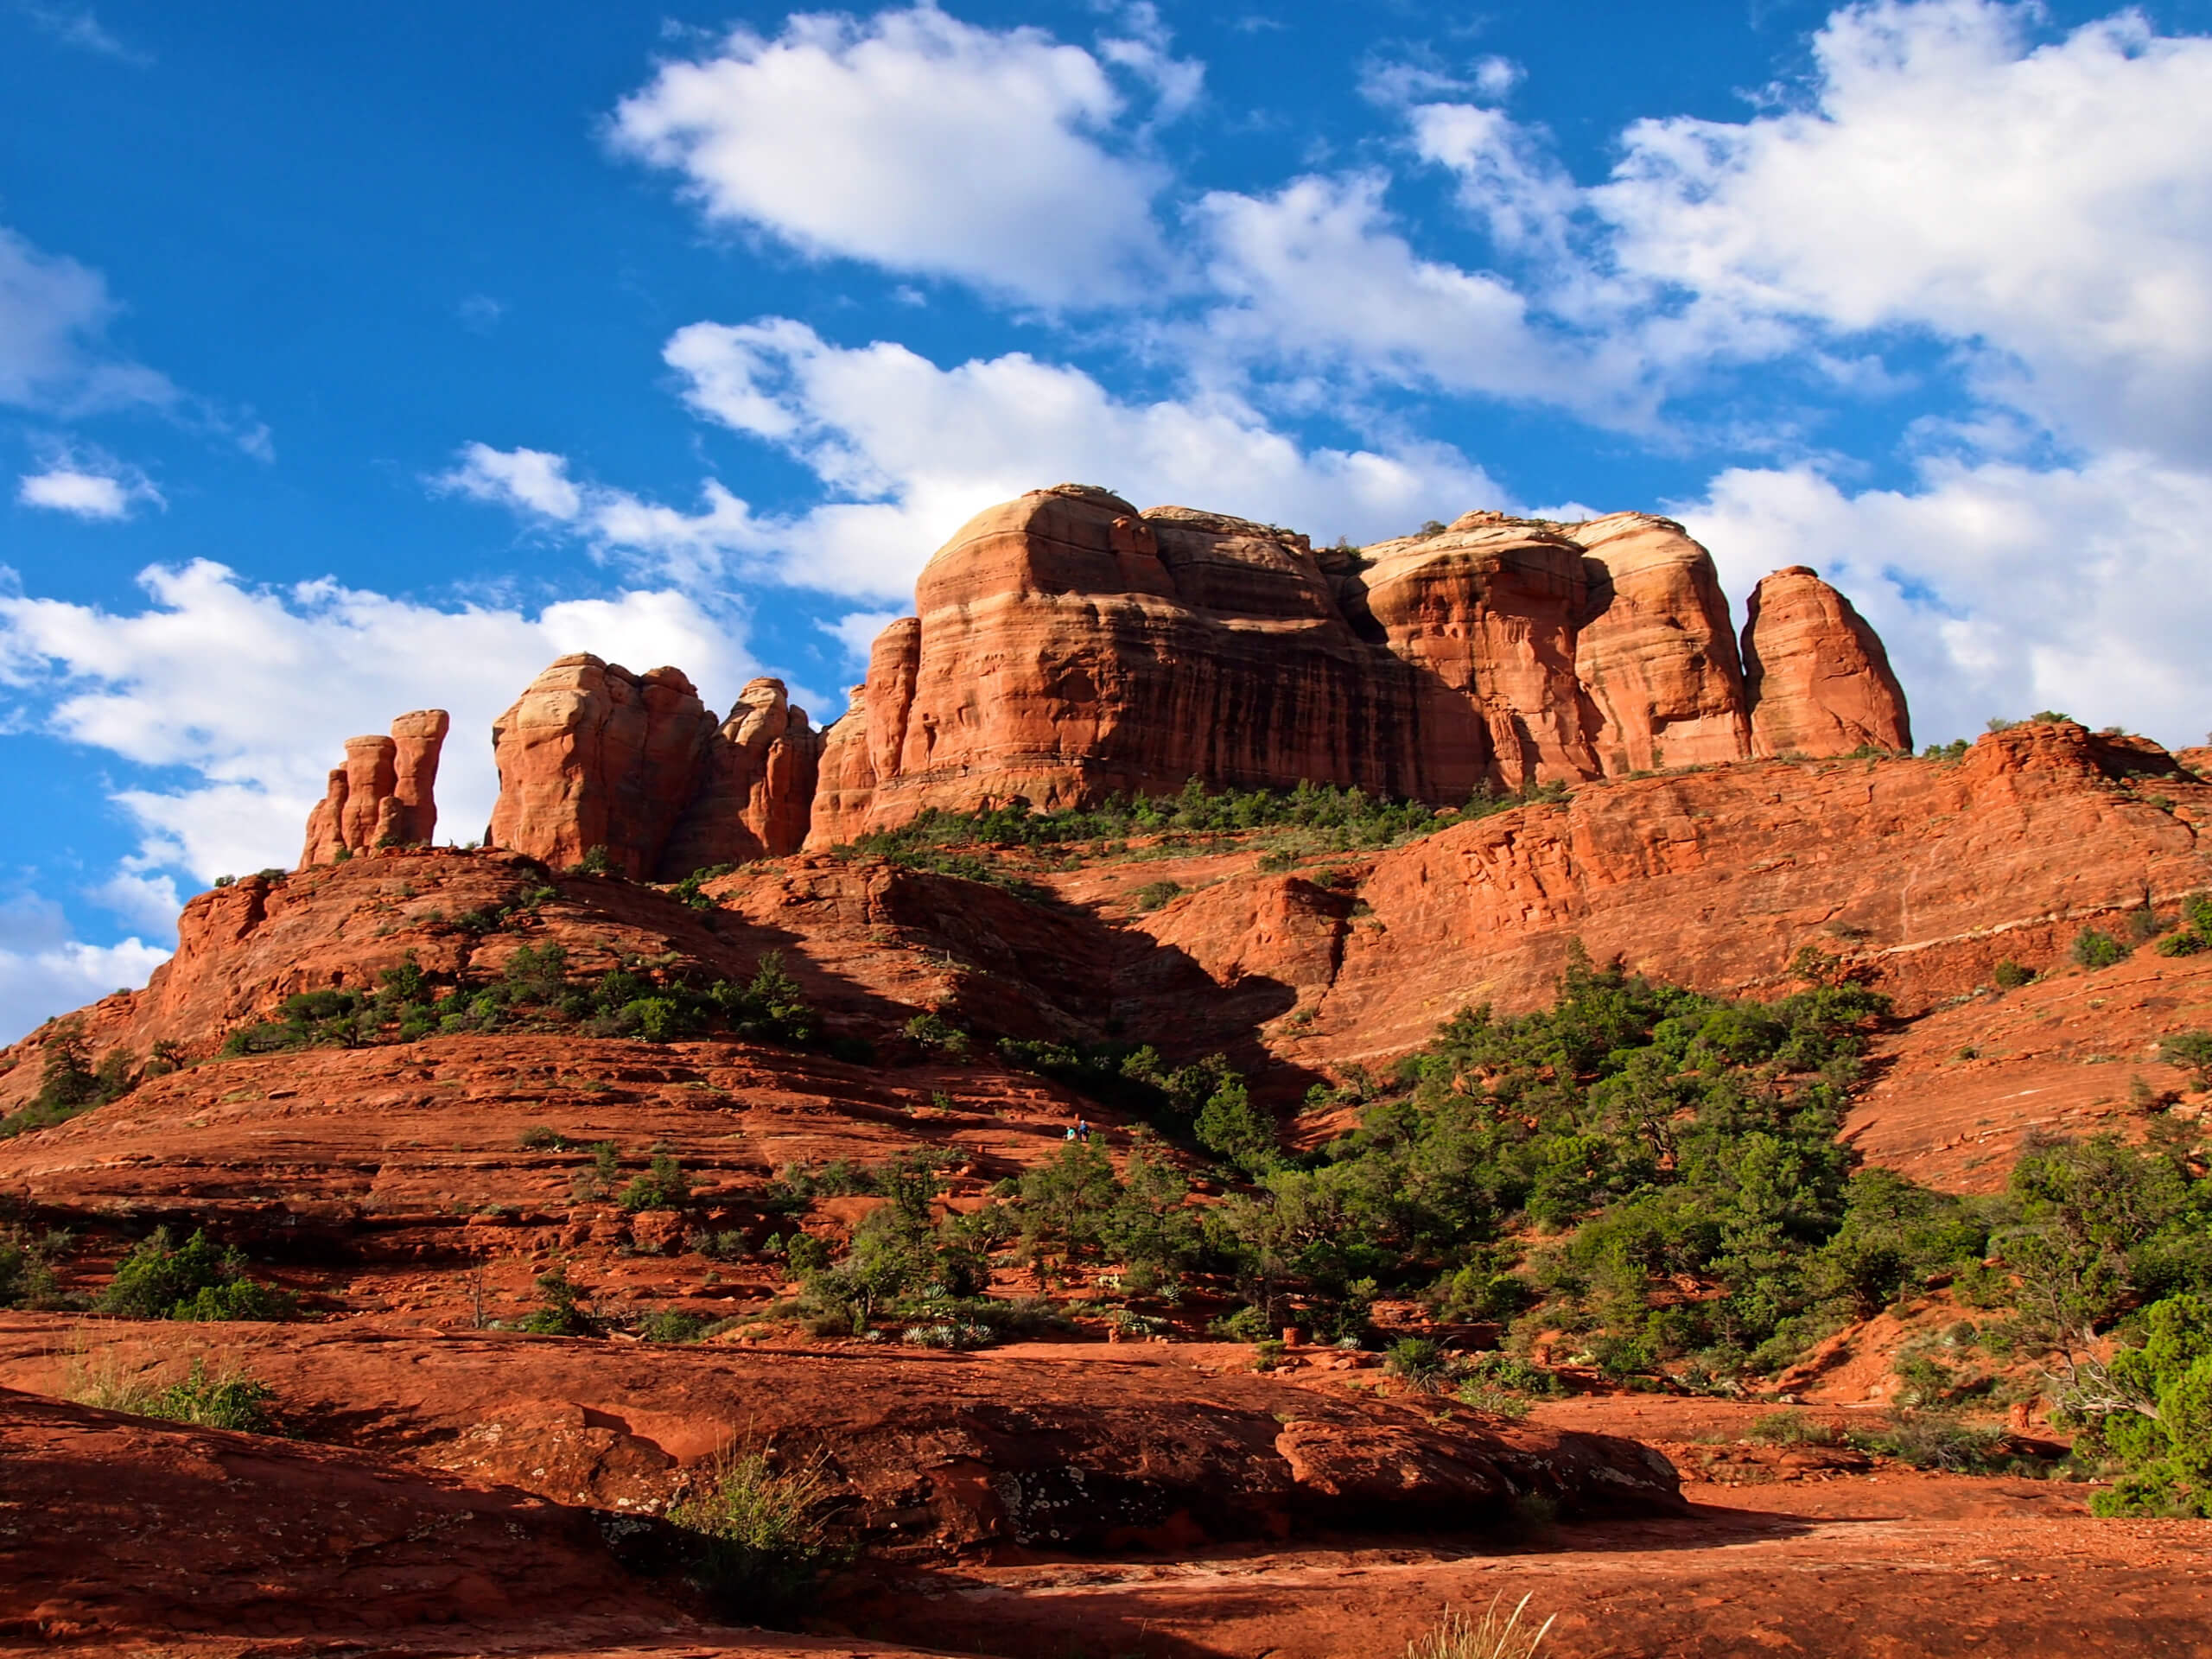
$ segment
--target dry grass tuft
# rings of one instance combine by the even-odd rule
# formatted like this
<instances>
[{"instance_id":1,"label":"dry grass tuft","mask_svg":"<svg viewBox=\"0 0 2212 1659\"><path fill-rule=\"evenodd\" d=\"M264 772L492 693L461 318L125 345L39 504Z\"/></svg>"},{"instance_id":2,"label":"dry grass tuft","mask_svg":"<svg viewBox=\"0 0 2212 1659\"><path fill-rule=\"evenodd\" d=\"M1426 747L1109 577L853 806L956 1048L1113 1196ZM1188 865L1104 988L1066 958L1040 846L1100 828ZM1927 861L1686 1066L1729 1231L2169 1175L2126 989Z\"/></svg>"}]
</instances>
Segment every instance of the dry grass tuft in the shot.
<instances>
[{"instance_id":1,"label":"dry grass tuft","mask_svg":"<svg viewBox=\"0 0 2212 1659\"><path fill-rule=\"evenodd\" d=\"M1478 1621L1459 1611L1449 1611L1436 1629L1408 1643L1405 1659L1532 1659L1554 1622L1555 1615L1532 1630L1522 1628L1522 1620L1531 1596L1525 1595L1509 1611L1500 1612L1503 1592L1500 1592Z\"/></svg>"}]
</instances>

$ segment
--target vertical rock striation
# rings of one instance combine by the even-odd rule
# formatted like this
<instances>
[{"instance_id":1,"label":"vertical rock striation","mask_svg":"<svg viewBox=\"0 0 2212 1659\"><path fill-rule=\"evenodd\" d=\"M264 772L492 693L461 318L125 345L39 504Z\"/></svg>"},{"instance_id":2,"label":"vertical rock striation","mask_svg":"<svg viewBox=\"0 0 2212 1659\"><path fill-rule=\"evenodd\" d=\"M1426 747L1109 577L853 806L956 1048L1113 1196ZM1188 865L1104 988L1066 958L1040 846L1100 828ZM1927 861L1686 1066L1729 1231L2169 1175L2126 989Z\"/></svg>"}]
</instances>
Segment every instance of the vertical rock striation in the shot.
<instances>
[{"instance_id":1,"label":"vertical rock striation","mask_svg":"<svg viewBox=\"0 0 2212 1659\"><path fill-rule=\"evenodd\" d=\"M721 722L674 668L638 675L587 654L563 658L542 673L494 728L501 788L489 839L564 868L603 846L614 868L635 878L675 880L698 868L836 843L935 809L961 811L1019 796L1047 810L1122 793L1169 792L1193 777L1219 787L1287 787L1303 780L1454 804L1471 794L1793 752L1813 755L1910 745L1904 703L1878 641L1840 594L1800 567L1763 582L1740 647L1710 556L1675 522L1634 512L1565 524L1478 511L1412 537L1316 552L1302 534L1222 514L1168 505L1142 512L1109 492L1071 483L1034 492L978 513L931 558L916 584L916 613L883 630L846 716L817 734L777 681L754 680ZM405 791L365 751L358 761L372 800Z\"/></svg>"},{"instance_id":2,"label":"vertical rock striation","mask_svg":"<svg viewBox=\"0 0 2212 1659\"><path fill-rule=\"evenodd\" d=\"M346 740L345 765L328 772L326 797L310 811L300 868L306 868L377 848L426 843L434 839L437 817L434 787L442 747L451 724L446 710L431 709L408 713L393 721L390 736L365 735Z\"/></svg>"},{"instance_id":3,"label":"vertical rock striation","mask_svg":"<svg viewBox=\"0 0 2212 1659\"><path fill-rule=\"evenodd\" d=\"M749 682L727 720L717 722L684 674L665 666L639 675L586 652L561 658L542 672L494 724L493 737L501 788L488 831L489 842L567 868L602 848L613 869L632 879L674 880L701 867L793 851L804 840L821 741L779 680Z\"/></svg>"},{"instance_id":4,"label":"vertical rock striation","mask_svg":"<svg viewBox=\"0 0 2212 1659\"><path fill-rule=\"evenodd\" d=\"M1743 650L1747 691L1751 702L1751 753L1763 757L1793 753L1815 756L1848 753L1861 747L1910 750L1911 741L1906 701L1879 639L1844 596L1805 566L1791 566L1763 578L1748 602Z\"/></svg>"},{"instance_id":5,"label":"vertical rock striation","mask_svg":"<svg viewBox=\"0 0 2212 1659\"><path fill-rule=\"evenodd\" d=\"M1677 523L1636 512L1567 524L1472 512L1441 530L1359 548L1312 549L1306 537L1279 528L1176 506L1139 511L1105 491L1065 484L986 510L931 558L917 585L917 614L886 629L850 711L828 734L810 844L827 845L937 807L957 810L1017 795L1049 809L1124 791L1168 791L1194 776L1218 785L1285 787L1303 779L1454 804L1472 792L1745 758L1785 747L1812 755L1909 744L1904 702L1878 643L1841 597L1809 573L1769 579L1764 615L1739 647L1710 556Z\"/></svg>"}]
</instances>

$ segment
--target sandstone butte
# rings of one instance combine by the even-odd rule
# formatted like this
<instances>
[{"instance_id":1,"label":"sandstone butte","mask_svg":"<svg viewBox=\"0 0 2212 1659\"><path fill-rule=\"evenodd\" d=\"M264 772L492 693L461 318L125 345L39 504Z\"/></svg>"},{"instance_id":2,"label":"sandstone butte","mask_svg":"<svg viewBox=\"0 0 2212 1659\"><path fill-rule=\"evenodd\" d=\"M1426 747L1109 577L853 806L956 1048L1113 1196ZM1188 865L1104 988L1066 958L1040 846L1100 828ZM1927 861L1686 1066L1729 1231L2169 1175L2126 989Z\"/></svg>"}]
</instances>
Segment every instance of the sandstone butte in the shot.
<instances>
[{"instance_id":1,"label":"sandstone butte","mask_svg":"<svg viewBox=\"0 0 2212 1659\"><path fill-rule=\"evenodd\" d=\"M1287 787L1302 779L1446 804L1473 793L1792 752L1817 756L1911 745L1906 703L1878 640L1841 595L1801 566L1762 582L1739 646L1709 554L1670 520L1628 512L1570 525L1471 512L1439 532L1317 552L1296 532L1185 507L1138 509L1103 490L1063 484L984 511L939 549L917 582L916 613L882 632L849 711L827 732L808 845L824 848L934 807L958 811L1019 795L1044 809L1090 803L1110 792L1160 793L1196 776L1217 785Z\"/></svg>"},{"instance_id":2,"label":"sandstone butte","mask_svg":"<svg viewBox=\"0 0 2212 1659\"><path fill-rule=\"evenodd\" d=\"M677 669L635 673L585 654L553 663L494 725L500 790L487 840L564 868L598 847L630 877L676 880L699 868L831 846L935 808L960 811L1020 796L1046 809L1178 790L1190 779L1241 788L1324 783L1446 805L1491 791L1784 753L1819 756L1911 746L1906 703L1878 639L1841 595L1803 566L1770 575L1752 595L1740 642L1708 553L1673 521L1630 512L1568 525L1472 512L1439 532L1314 552L1304 535L1173 505L1141 512L1103 490L1065 484L986 510L937 552L918 578L914 615L886 628L845 715L817 734L777 680L753 680L719 724ZM356 739L343 791L312 825L307 864L334 857L336 817L373 821L376 756Z\"/></svg>"}]
</instances>

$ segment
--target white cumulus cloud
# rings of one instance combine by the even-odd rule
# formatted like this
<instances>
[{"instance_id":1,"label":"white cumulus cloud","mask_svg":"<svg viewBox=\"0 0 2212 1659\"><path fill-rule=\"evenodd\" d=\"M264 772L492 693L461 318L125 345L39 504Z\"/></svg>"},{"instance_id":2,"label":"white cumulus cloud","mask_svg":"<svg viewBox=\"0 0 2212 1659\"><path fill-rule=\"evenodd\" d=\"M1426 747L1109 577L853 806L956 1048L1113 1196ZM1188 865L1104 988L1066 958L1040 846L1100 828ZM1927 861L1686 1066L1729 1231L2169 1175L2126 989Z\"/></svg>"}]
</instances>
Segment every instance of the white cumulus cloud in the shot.
<instances>
[{"instance_id":1,"label":"white cumulus cloud","mask_svg":"<svg viewBox=\"0 0 2212 1659\"><path fill-rule=\"evenodd\" d=\"M2173 746L2201 742L2212 719L2212 684L2205 674L2203 641L2212 635L2212 588L2205 583L2202 526L2212 518L2212 477L2150 457L2114 454L2073 467L2035 468L2008 461L1931 461L1914 490L1846 490L1812 467L1727 470L1714 480L1702 499L1670 507L1713 552L1726 589L1740 602L1761 575L1786 563L1808 563L1844 590L1881 634L1912 700L1916 736L1931 741L1978 734L1986 719L2057 708L2095 725L2120 724Z\"/></svg>"},{"instance_id":2,"label":"white cumulus cloud","mask_svg":"<svg viewBox=\"0 0 2212 1659\"><path fill-rule=\"evenodd\" d=\"M795 14L772 39L740 27L702 56L667 62L615 111L611 131L619 150L677 173L709 221L762 230L810 257L850 257L907 273L953 278L1033 302L1057 305L1130 297L1166 260L1150 204L1167 179L1126 130L1132 104L1109 67L1120 68L1172 111L1197 93L1193 68L1171 58L1148 7L1097 56L1028 26L1000 30L971 26L925 3L862 21L836 14Z\"/></svg>"},{"instance_id":3,"label":"white cumulus cloud","mask_svg":"<svg viewBox=\"0 0 2212 1659\"><path fill-rule=\"evenodd\" d=\"M22 505L60 512L92 521L119 522L127 518L142 505L164 505L160 492L139 471L104 458L60 460L37 473L23 474L18 483L17 499Z\"/></svg>"},{"instance_id":4,"label":"white cumulus cloud","mask_svg":"<svg viewBox=\"0 0 2212 1659\"><path fill-rule=\"evenodd\" d=\"M693 324L671 337L664 356L683 379L686 399L699 415L780 448L811 469L829 499L795 514L763 516L709 480L697 514L652 505L615 487L573 481L562 457L470 445L440 484L480 499L495 500L697 591L748 575L855 598L904 601L928 555L976 511L1046 484L1072 480L1104 485L1144 504L1176 501L1368 540L1503 499L1497 484L1450 446L1408 441L1385 451L1303 448L1235 399L1123 401L1085 372L1015 353L943 368L899 344L836 346L802 322L774 317L743 325Z\"/></svg>"},{"instance_id":5,"label":"white cumulus cloud","mask_svg":"<svg viewBox=\"0 0 2212 1659\"><path fill-rule=\"evenodd\" d=\"M385 730L393 716L417 707L443 706L454 716L438 782L442 839L480 836L497 790L488 739L491 721L554 657L585 650L640 670L666 663L683 667L709 700L726 707L752 670L740 639L695 601L667 589L550 604L535 613L471 605L448 609L321 581L278 588L252 585L223 565L200 561L142 573L148 604L128 613L30 596L0 597L0 681L15 721L142 766L184 769L188 782L118 786L113 798L140 826L142 849L123 869L136 888L109 887L101 896L113 909L149 903L160 872L183 871L199 880L296 861L303 822L347 735Z\"/></svg>"},{"instance_id":6,"label":"white cumulus cloud","mask_svg":"<svg viewBox=\"0 0 2212 1659\"><path fill-rule=\"evenodd\" d=\"M149 944L134 938L112 945L92 945L73 938L61 908L50 900L27 897L0 904L0 1043L11 1042L52 1016L73 1010L117 990L138 988L170 953L168 946Z\"/></svg>"}]
</instances>

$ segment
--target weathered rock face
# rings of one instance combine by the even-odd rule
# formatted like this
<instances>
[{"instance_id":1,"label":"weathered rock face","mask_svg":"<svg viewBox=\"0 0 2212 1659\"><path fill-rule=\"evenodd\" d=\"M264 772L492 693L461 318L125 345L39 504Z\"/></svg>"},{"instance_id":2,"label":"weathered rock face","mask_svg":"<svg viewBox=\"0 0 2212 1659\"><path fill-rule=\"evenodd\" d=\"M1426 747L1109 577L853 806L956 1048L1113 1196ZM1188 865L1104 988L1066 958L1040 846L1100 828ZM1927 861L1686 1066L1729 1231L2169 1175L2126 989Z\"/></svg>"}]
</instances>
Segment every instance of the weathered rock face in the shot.
<instances>
[{"instance_id":1,"label":"weathered rock face","mask_svg":"<svg viewBox=\"0 0 2212 1659\"><path fill-rule=\"evenodd\" d=\"M303 869L376 848L430 843L436 828L435 785L442 745L451 724L446 710L432 709L409 713L394 721L389 738L366 734L346 742L346 765L329 772L327 796L310 813L300 867Z\"/></svg>"},{"instance_id":2,"label":"weathered rock face","mask_svg":"<svg viewBox=\"0 0 2212 1659\"><path fill-rule=\"evenodd\" d=\"M1744 638L1745 675L1751 696L1753 751L1762 756L1794 753L1816 756L1848 753L1861 747L1910 750L1911 740L1905 699L1878 638L1846 598L1805 566L1792 566L1764 578L1750 600Z\"/></svg>"},{"instance_id":3,"label":"weathered rock face","mask_svg":"<svg viewBox=\"0 0 2212 1659\"><path fill-rule=\"evenodd\" d=\"M494 724L493 741L501 786L488 833L488 841L564 868L602 847L615 870L633 879L676 880L700 867L792 851L804 837L821 741L778 680L749 682L728 720L718 723L681 671L664 666L639 676L585 652L557 659Z\"/></svg>"},{"instance_id":4,"label":"weathered rock face","mask_svg":"<svg viewBox=\"0 0 2212 1659\"><path fill-rule=\"evenodd\" d=\"M917 617L894 623L877 642L867 681L830 735L810 844L824 847L936 807L958 810L1017 795L1051 808L1124 791L1171 791L1194 775L1218 785L1284 787L1305 779L1451 803L1472 791L1751 757L1759 687L1748 680L1710 556L1675 523L1632 512L1567 525L1471 512L1440 532L1316 555L1301 535L1177 506L1141 512L1107 492L1065 484L985 511L940 549L917 584ZM1808 575L1773 586L1756 643L1789 749L1815 755L1904 742L1904 702L1877 640L1834 591Z\"/></svg>"},{"instance_id":5,"label":"weathered rock face","mask_svg":"<svg viewBox=\"0 0 2212 1659\"><path fill-rule=\"evenodd\" d=\"M1591 577L1590 604L1576 639L1575 674L1599 719L1592 740L1604 774L1728 761L1749 753L1750 703L1726 601L1708 554L1671 522L1629 512L1574 525L1570 532L1587 551Z\"/></svg>"}]
</instances>

